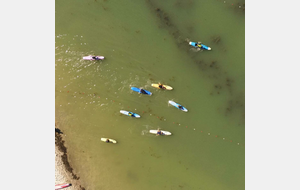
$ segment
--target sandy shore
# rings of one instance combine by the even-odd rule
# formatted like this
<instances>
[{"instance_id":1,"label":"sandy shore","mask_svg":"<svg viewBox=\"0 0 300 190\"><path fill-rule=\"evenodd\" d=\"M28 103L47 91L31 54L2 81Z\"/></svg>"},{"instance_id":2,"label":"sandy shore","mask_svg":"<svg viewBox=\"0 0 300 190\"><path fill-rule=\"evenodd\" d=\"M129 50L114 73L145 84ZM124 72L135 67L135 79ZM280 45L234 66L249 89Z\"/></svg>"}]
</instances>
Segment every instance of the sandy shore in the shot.
<instances>
[{"instance_id":1,"label":"sandy shore","mask_svg":"<svg viewBox=\"0 0 300 190\"><path fill-rule=\"evenodd\" d=\"M55 184L58 184L69 183L73 185L71 186L63 189L68 190L85 190L85 188L80 185L80 177L78 177L75 173L74 175L73 169L70 164L68 160L67 152L67 148L65 147L63 138L65 134L61 133L62 132L57 132L57 128L56 127L55 138Z\"/></svg>"}]
</instances>

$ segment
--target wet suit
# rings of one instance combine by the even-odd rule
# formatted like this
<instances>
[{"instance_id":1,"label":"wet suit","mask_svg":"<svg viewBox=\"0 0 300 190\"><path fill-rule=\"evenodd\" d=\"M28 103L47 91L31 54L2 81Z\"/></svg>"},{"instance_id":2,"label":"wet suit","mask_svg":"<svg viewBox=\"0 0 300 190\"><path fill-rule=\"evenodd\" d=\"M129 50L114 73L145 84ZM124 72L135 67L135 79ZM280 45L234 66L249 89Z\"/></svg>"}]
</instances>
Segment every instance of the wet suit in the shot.
<instances>
[{"instance_id":1,"label":"wet suit","mask_svg":"<svg viewBox=\"0 0 300 190\"><path fill-rule=\"evenodd\" d=\"M140 89L140 93L145 94L147 94L144 89Z\"/></svg>"},{"instance_id":2,"label":"wet suit","mask_svg":"<svg viewBox=\"0 0 300 190\"><path fill-rule=\"evenodd\" d=\"M179 109L183 110L183 106L179 105L181 106L178 106Z\"/></svg>"}]
</instances>

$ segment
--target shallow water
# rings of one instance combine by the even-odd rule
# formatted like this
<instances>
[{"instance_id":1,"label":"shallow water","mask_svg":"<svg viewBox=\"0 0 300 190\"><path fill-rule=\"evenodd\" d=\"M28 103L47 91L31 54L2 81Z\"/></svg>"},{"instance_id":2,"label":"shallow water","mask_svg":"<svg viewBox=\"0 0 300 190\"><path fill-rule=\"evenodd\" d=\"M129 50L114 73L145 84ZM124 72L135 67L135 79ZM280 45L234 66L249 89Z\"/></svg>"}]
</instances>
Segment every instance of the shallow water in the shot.
<instances>
[{"instance_id":1,"label":"shallow water","mask_svg":"<svg viewBox=\"0 0 300 190\"><path fill-rule=\"evenodd\" d=\"M123 2L107 0L81 1L56 1L56 34L55 38L56 58L55 66L56 100L56 122L66 135L66 143L71 164L86 189L185 189L204 189L208 190L223 189L237 190L244 189L245 181L245 31L245 22L243 1L173 1L164 2L158 1L139 1ZM212 48L212 51L196 51L188 45L186 40L201 41ZM173 91L164 91L151 87L151 83L163 82L173 87ZM172 132L172 136L153 136L147 131L159 128ZM82 57L89 54L104 55L105 61L83 61ZM152 96L141 95L130 90L131 86L142 87L152 92ZM169 99L184 105L190 111L185 113L168 104ZM138 119L119 114L120 110L134 111L142 116ZM100 137L109 137L117 140L118 144L107 144L100 141Z\"/></svg>"}]
</instances>

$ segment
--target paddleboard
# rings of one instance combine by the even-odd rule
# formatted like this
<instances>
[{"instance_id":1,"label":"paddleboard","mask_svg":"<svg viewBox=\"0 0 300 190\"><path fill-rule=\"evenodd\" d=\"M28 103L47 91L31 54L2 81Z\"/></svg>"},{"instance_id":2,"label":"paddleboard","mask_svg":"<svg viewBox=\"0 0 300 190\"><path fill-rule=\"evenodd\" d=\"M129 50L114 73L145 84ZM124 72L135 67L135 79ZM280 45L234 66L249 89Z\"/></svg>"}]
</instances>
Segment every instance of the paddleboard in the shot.
<instances>
[{"instance_id":1,"label":"paddleboard","mask_svg":"<svg viewBox=\"0 0 300 190\"><path fill-rule=\"evenodd\" d=\"M140 90L142 89L135 87L131 87L131 91L132 90L136 92L141 93ZM144 89L143 90L145 91L146 95L152 95L152 93ZM143 92L142 94L144 94Z\"/></svg>"},{"instance_id":2,"label":"paddleboard","mask_svg":"<svg viewBox=\"0 0 300 190\"><path fill-rule=\"evenodd\" d=\"M164 85L163 83L163 88L161 89L170 90L174 89L170 86L166 85ZM159 88L159 84L151 84L151 86L159 89L160 89L162 88Z\"/></svg>"},{"instance_id":3,"label":"paddleboard","mask_svg":"<svg viewBox=\"0 0 300 190\"><path fill-rule=\"evenodd\" d=\"M113 144L117 143L117 141L113 139L108 138L101 138L101 141L106 142L107 140L108 139L109 139L109 142L107 143L115 143Z\"/></svg>"},{"instance_id":4,"label":"paddleboard","mask_svg":"<svg viewBox=\"0 0 300 190\"><path fill-rule=\"evenodd\" d=\"M68 183L64 184L61 184L55 185L55 190L57 190L65 188L71 186L71 184L66 184Z\"/></svg>"},{"instance_id":5,"label":"paddleboard","mask_svg":"<svg viewBox=\"0 0 300 190\"><path fill-rule=\"evenodd\" d=\"M140 115L137 114L129 111L121 110L120 109L120 113L121 113L125 115L133 117L140 118Z\"/></svg>"},{"instance_id":6,"label":"paddleboard","mask_svg":"<svg viewBox=\"0 0 300 190\"><path fill-rule=\"evenodd\" d=\"M167 131L165 131L161 130L162 134L160 135L171 135L171 132ZM159 130L150 130L149 132L152 134L157 134L157 131Z\"/></svg>"},{"instance_id":7,"label":"paddleboard","mask_svg":"<svg viewBox=\"0 0 300 190\"><path fill-rule=\"evenodd\" d=\"M169 100L168 103L181 110L185 112L189 111L184 107L182 105L182 109L179 108L180 105L181 107L181 105L173 101Z\"/></svg>"},{"instance_id":8,"label":"paddleboard","mask_svg":"<svg viewBox=\"0 0 300 190\"><path fill-rule=\"evenodd\" d=\"M202 46L200 48L198 45L198 43L194 42L189 42L189 45L194 46L192 47L204 49L207 50L211 50L211 48L203 44L199 44Z\"/></svg>"},{"instance_id":9,"label":"paddleboard","mask_svg":"<svg viewBox=\"0 0 300 190\"><path fill-rule=\"evenodd\" d=\"M104 58L104 56L94 56L90 55L88 56L84 56L83 59L86 60L103 60ZM96 57L96 59L94 58L92 57Z\"/></svg>"}]
</instances>

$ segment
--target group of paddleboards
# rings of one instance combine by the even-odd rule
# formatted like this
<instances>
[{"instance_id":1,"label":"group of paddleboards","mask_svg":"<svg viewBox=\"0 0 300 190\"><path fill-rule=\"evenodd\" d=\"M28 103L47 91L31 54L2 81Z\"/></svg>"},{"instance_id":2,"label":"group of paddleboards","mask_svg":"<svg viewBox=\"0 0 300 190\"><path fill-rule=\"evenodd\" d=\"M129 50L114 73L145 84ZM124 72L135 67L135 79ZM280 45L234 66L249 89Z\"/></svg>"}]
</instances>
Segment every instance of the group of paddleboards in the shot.
<instances>
[{"instance_id":1,"label":"group of paddleboards","mask_svg":"<svg viewBox=\"0 0 300 190\"><path fill-rule=\"evenodd\" d=\"M189 42L189 46L190 45L198 49L212 50L211 49L211 48L205 45L200 42ZM140 94L148 95L151 96L152 94L151 92L142 88L132 87L131 86L131 90L139 93ZM174 89L170 86L163 84L159 84L151 84L151 86L156 88L158 89L170 90ZM169 104L173 106L182 111L186 112L188 111L186 108L179 104L171 100L169 100L168 103ZM136 118L140 118L141 117L139 114L124 110L120 110L120 113L128 116ZM152 134L161 135L170 135L172 134L168 131L162 131L159 129L157 130L152 130L148 131ZM103 60L104 58L104 56L96 56L91 55L87 56L84 56L83 59L86 60ZM117 141L113 139L109 138L101 138L101 141L108 143L117 143Z\"/></svg>"},{"instance_id":2,"label":"group of paddleboards","mask_svg":"<svg viewBox=\"0 0 300 190\"><path fill-rule=\"evenodd\" d=\"M152 93L151 92L144 89L143 88L131 87L131 90L140 93L138 94L150 95L151 97ZM120 113L134 118L138 118L142 117L138 114L130 111L123 110L120 110ZM159 135L171 135L171 132L158 129L159 130L149 130L149 133ZM170 86L164 84L158 83L160 84L151 84L151 86L159 89L170 90L174 89ZM168 103L169 104L185 112L189 111L186 108L179 104L171 100L169 100ZM117 143L117 141L113 139L107 138L101 138L101 141L109 143Z\"/></svg>"}]
</instances>

